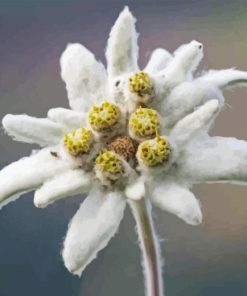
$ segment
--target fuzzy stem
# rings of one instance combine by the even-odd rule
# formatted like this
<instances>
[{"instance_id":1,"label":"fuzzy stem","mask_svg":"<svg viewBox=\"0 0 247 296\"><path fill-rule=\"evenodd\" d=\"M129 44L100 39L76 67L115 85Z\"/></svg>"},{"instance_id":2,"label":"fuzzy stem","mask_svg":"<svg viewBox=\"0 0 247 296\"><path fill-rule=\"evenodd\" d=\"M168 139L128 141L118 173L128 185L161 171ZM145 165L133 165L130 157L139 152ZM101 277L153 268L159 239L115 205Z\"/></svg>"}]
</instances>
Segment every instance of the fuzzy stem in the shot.
<instances>
[{"instance_id":1,"label":"fuzzy stem","mask_svg":"<svg viewBox=\"0 0 247 296\"><path fill-rule=\"evenodd\" d=\"M133 200L129 202L136 222L138 235L143 258L143 269L146 287L146 296L164 296L162 275L161 264L162 260L160 255L158 241L156 237L151 214L151 207L150 203L143 198L143 199L135 201Z\"/></svg>"}]
</instances>

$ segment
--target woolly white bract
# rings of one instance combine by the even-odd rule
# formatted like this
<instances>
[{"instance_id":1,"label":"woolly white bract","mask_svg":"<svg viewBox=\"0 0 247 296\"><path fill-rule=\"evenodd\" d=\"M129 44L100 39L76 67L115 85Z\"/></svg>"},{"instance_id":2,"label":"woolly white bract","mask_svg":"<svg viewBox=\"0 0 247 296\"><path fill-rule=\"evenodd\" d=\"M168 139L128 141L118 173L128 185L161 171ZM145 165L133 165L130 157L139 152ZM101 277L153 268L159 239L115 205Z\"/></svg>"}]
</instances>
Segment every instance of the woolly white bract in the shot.
<instances>
[{"instance_id":1,"label":"woolly white bract","mask_svg":"<svg viewBox=\"0 0 247 296\"><path fill-rule=\"evenodd\" d=\"M134 17L126 7L117 20L111 31L106 50L107 70L97 61L92 53L80 44L69 44L61 57L61 76L65 83L72 110L60 108L50 109L46 118L39 119L23 115L6 115L2 122L5 131L17 141L38 144L45 148L9 165L0 172L0 200L2 207L26 191L36 190L33 204L41 208L67 196L89 192L88 196L70 223L62 254L66 267L73 273L80 275L83 270L107 244L117 230L122 219L127 199L135 199L148 198L160 208L172 213L192 225L201 223L202 215L199 203L190 189L195 182L233 182L247 184L247 143L233 138L209 137L207 132L224 104L223 89L247 82L247 73L232 69L208 72L199 78L193 79L193 74L203 55L203 47L201 43L193 41L180 47L172 54L163 49L155 49L143 72L138 69L138 48ZM81 128L78 132L74 132L63 139L63 134ZM106 113L110 116L103 122Z\"/></svg>"}]
</instances>

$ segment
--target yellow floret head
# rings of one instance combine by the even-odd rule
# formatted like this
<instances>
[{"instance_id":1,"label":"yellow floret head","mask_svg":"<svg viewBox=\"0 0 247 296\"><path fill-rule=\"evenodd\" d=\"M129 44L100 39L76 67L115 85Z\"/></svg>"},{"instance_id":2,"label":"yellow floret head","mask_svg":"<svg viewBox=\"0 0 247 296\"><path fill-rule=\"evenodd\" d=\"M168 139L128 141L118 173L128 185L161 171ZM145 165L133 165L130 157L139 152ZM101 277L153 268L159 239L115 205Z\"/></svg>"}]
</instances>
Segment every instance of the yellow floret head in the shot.
<instances>
[{"instance_id":1,"label":"yellow floret head","mask_svg":"<svg viewBox=\"0 0 247 296\"><path fill-rule=\"evenodd\" d=\"M171 151L171 147L168 141L165 137L161 137L159 136L155 138L155 139L142 142L139 146L138 149L138 157L146 166L153 167L164 163L168 161Z\"/></svg>"},{"instance_id":2,"label":"yellow floret head","mask_svg":"<svg viewBox=\"0 0 247 296\"><path fill-rule=\"evenodd\" d=\"M140 138L147 139L154 138L159 131L160 129L160 124L157 112L151 108L147 108L139 107L135 112L131 114L129 121L129 126L130 134L132 134Z\"/></svg>"},{"instance_id":3,"label":"yellow floret head","mask_svg":"<svg viewBox=\"0 0 247 296\"><path fill-rule=\"evenodd\" d=\"M93 106L91 110L89 112L89 122L92 128L97 131L103 131L111 129L112 127L116 125L118 121L120 116L120 112L118 106L110 102L106 101L104 101L101 105L97 106Z\"/></svg>"},{"instance_id":4,"label":"yellow floret head","mask_svg":"<svg viewBox=\"0 0 247 296\"><path fill-rule=\"evenodd\" d=\"M116 175L122 173L123 169L121 161L119 157L116 153L112 151L107 150L103 152L101 151L95 161L96 166L100 171Z\"/></svg>"},{"instance_id":5,"label":"yellow floret head","mask_svg":"<svg viewBox=\"0 0 247 296\"><path fill-rule=\"evenodd\" d=\"M93 141L93 137L92 132L88 129L83 127L73 131L70 133L65 133L63 143L64 141L64 145L70 154L74 156L79 156L88 153L91 147Z\"/></svg>"},{"instance_id":6,"label":"yellow floret head","mask_svg":"<svg viewBox=\"0 0 247 296\"><path fill-rule=\"evenodd\" d=\"M141 99L141 98L152 97L153 95L154 90L151 79L150 78L148 74L143 71L138 71L140 72L137 72L130 77L128 83L129 81L128 87L129 85L129 91L134 94Z\"/></svg>"}]
</instances>

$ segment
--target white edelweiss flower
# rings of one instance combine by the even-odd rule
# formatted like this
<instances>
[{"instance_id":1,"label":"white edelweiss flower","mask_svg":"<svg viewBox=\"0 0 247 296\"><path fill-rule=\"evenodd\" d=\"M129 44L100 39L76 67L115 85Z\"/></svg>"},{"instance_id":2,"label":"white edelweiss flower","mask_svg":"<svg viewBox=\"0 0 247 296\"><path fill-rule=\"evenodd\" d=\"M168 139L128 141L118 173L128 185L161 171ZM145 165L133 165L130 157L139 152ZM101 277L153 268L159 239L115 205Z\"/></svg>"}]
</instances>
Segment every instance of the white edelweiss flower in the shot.
<instances>
[{"instance_id":1,"label":"white edelweiss flower","mask_svg":"<svg viewBox=\"0 0 247 296\"><path fill-rule=\"evenodd\" d=\"M97 62L93 54L80 44L70 44L63 53L60 61L62 78L66 86L70 105L73 110L61 108L55 108L48 111L47 118L35 118L25 115L6 115L2 121L5 131L16 140L39 144L43 149L11 164L0 171L0 205L2 206L15 199L22 193L36 189L34 200L36 206L42 208L60 199L77 194L89 193L79 210L71 220L62 253L65 265L72 273L80 275L83 270L107 244L117 231L122 218L127 201L149 198L157 206L176 215L193 226L201 222L202 216L199 203L189 188L195 183L224 181L245 183L247 179L247 172L245 164L247 153L247 143L243 141L208 136L206 132L219 112L222 98L220 89L234 82L245 82L245 73L233 70L224 70L207 74L200 78L191 81L192 74L202 57L202 45L195 40L181 47L172 55L162 49L155 50L143 72L139 70L137 64L137 35L135 29L135 19L126 7L117 20L111 31L106 51L107 71L101 63ZM184 85L190 85L187 97L175 96L177 90ZM172 105L172 96L177 104ZM218 167L214 167L217 158Z\"/></svg>"}]
</instances>

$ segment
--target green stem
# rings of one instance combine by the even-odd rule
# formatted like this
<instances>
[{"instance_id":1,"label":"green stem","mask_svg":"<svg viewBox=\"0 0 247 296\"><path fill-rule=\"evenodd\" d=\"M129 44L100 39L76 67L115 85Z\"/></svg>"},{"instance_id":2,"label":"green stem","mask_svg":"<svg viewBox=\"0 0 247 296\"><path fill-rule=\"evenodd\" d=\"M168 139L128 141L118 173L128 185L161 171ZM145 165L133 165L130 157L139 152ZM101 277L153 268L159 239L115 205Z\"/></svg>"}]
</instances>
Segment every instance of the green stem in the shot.
<instances>
[{"instance_id":1,"label":"green stem","mask_svg":"<svg viewBox=\"0 0 247 296\"><path fill-rule=\"evenodd\" d=\"M154 228L151 213L151 207L148 201L143 199L136 201L131 201L129 202L136 222L138 235L143 258L143 270L145 279L146 289L146 296L164 296L162 274L161 266L162 260L159 251L159 247Z\"/></svg>"}]
</instances>

